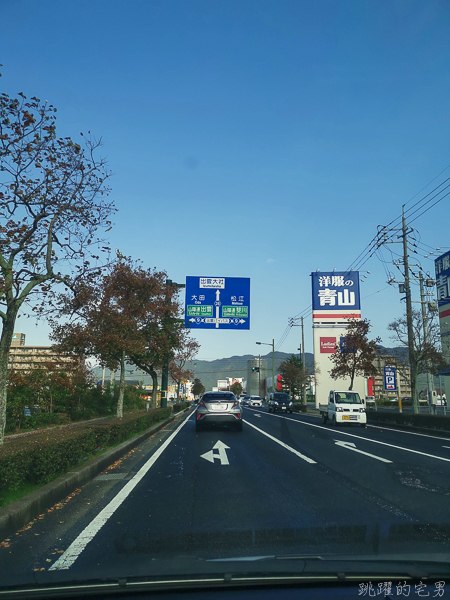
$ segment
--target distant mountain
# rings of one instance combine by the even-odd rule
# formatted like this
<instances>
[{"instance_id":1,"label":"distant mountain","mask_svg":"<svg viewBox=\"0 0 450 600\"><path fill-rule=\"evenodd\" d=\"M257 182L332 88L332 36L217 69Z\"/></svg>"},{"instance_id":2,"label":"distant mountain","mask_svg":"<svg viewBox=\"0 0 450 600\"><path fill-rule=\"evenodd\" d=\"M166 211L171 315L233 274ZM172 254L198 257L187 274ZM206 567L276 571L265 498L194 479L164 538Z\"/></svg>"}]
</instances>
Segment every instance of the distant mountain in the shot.
<instances>
[{"instance_id":1,"label":"distant mountain","mask_svg":"<svg viewBox=\"0 0 450 600\"><path fill-rule=\"evenodd\" d=\"M217 359L212 361L200 360L194 360L186 366L194 372L194 378L199 378L207 390L217 386L217 380L230 377L247 379L247 360L253 360L259 356L255 355L247 354L242 356L237 355L227 358ZM144 385L151 385L152 381L150 376L142 372L132 365L127 366L126 379L129 382L137 382L141 381ZM399 356L408 352L404 347L396 348L388 348L380 347L380 353L389 355ZM275 373L277 374L280 363L288 358L293 353L277 352L275 354ZM270 352L264 355L261 355L261 359L265 359L267 364L267 372L265 376L271 377L272 359L272 353ZM306 352L306 365L311 371L314 363L313 358L313 354ZM93 369L94 375L97 381L102 381L102 370L99 366ZM426 375L419 375L418 388L421 389L426 386ZM110 375L108 370L106 370L105 377L105 381L108 382ZM439 378L435 378L436 386L439 386ZM116 374L116 383L118 379L118 374Z\"/></svg>"},{"instance_id":2,"label":"distant mountain","mask_svg":"<svg viewBox=\"0 0 450 600\"><path fill-rule=\"evenodd\" d=\"M230 377L247 379L247 361L257 359L258 356L248 354L246 355L229 357L212 361L195 360L186 366L194 372L194 377L200 379L207 390L217 386L217 380ZM275 374L277 375L279 364L293 354L276 351L274 355ZM261 355L261 359L265 359L268 371L267 376L271 376L272 362L272 353L270 352L264 355ZM313 364L313 354L309 353L305 353L306 365L311 368Z\"/></svg>"},{"instance_id":3,"label":"distant mountain","mask_svg":"<svg viewBox=\"0 0 450 600\"><path fill-rule=\"evenodd\" d=\"M257 359L258 355L246 354L248 355L236 356L211 361L201 360L196 360L192 361L185 366L194 372L194 378L199 378L207 390L217 386L217 380L229 377L247 379L247 361ZM145 385L152 385L151 377L133 366L127 366L126 373L126 382L141 382ZM277 374L280 363L293 353L274 352L275 375ZM271 376L272 362L272 352L267 353L269 354L261 355L261 359L266 359L268 372L265 376ZM101 381L103 373L101 367L95 367L93 371L96 381ZM307 368L313 367L313 354L307 352L305 355ZM110 374L109 370L105 370L105 382L109 382ZM118 374L116 374L116 383L118 380Z\"/></svg>"}]
</instances>

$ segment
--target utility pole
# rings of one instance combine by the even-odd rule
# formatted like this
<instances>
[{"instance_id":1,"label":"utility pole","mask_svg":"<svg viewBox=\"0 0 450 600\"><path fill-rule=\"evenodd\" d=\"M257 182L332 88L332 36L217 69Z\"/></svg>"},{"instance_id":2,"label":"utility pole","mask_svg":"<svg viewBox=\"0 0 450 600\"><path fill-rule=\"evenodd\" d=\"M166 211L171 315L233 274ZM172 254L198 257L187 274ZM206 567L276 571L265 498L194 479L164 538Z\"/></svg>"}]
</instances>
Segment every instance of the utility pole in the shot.
<instances>
[{"instance_id":1,"label":"utility pole","mask_svg":"<svg viewBox=\"0 0 450 600\"><path fill-rule=\"evenodd\" d=\"M303 315L301 318L302 344L302 364L304 373L303 392L303 403L305 407L307 406L306 389L306 372L305 353L304 334L304 330Z\"/></svg>"},{"instance_id":2,"label":"utility pole","mask_svg":"<svg viewBox=\"0 0 450 600\"><path fill-rule=\"evenodd\" d=\"M418 413L417 384L417 368L414 350L414 335L413 328L412 305L409 271L408 257L407 236L407 230L403 204L402 209L402 230L403 252L404 274L404 280L406 299L406 312L407 324L408 346L408 350L411 374L411 393L413 401L413 407L414 413Z\"/></svg>"},{"instance_id":3,"label":"utility pole","mask_svg":"<svg viewBox=\"0 0 450 600\"><path fill-rule=\"evenodd\" d=\"M426 299L424 290L423 279L423 273L420 268L419 272L420 292L421 300L422 318L423 322L424 342L425 348L429 346L429 339L428 318L426 308ZM430 414L435 414L436 412L435 406L432 401L433 397L433 385L431 373L427 372L427 391L429 408Z\"/></svg>"}]
</instances>

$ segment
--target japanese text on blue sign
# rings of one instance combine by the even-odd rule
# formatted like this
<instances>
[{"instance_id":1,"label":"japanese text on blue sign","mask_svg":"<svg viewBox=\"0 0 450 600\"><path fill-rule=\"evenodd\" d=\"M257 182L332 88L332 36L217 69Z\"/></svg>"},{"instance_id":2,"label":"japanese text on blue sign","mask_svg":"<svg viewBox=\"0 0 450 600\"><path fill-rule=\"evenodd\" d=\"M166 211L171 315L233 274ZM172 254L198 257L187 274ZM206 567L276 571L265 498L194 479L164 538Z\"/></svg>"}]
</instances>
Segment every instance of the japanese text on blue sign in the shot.
<instances>
[{"instance_id":1,"label":"japanese text on blue sign","mask_svg":"<svg viewBox=\"0 0 450 600\"><path fill-rule=\"evenodd\" d=\"M250 329L250 278L196 277L187 276L186 281L185 320L185 326L196 329Z\"/></svg>"},{"instance_id":2,"label":"japanese text on blue sign","mask_svg":"<svg viewBox=\"0 0 450 600\"><path fill-rule=\"evenodd\" d=\"M312 280L312 298L313 310L349 310L351 309L360 310L359 272L355 271L348 272L314 272L311 274Z\"/></svg>"},{"instance_id":3,"label":"japanese text on blue sign","mask_svg":"<svg viewBox=\"0 0 450 600\"><path fill-rule=\"evenodd\" d=\"M384 381L385 385L384 386L386 391L396 391L396 371L395 367L384 367Z\"/></svg>"},{"instance_id":4,"label":"japanese text on blue sign","mask_svg":"<svg viewBox=\"0 0 450 600\"><path fill-rule=\"evenodd\" d=\"M437 292L437 296L439 307L450 302L450 250L435 260L436 284Z\"/></svg>"}]
</instances>

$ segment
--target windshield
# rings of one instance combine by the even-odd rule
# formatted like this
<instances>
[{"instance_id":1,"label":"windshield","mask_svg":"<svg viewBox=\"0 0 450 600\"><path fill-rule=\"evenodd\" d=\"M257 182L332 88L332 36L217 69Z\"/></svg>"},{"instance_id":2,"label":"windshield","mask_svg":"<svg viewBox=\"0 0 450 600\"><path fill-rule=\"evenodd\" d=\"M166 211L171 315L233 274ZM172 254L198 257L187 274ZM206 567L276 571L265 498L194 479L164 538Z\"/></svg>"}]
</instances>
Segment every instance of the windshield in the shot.
<instances>
[{"instance_id":1,"label":"windshield","mask_svg":"<svg viewBox=\"0 0 450 600\"><path fill-rule=\"evenodd\" d=\"M289 401L290 399L288 395L284 394L274 394L273 397L274 400L279 401Z\"/></svg>"},{"instance_id":2,"label":"windshield","mask_svg":"<svg viewBox=\"0 0 450 600\"><path fill-rule=\"evenodd\" d=\"M335 581L366 585L365 596L406 596L405 581L411 585L409 597L450 598L450 580L441 569L450 563L450 115L450 0L0 0L0 595L8 586L18 595L37 587L36 595L64 597L113 582L124 594L149 579L171 598L172 585L198 593L201 579L208 592L247 584L276 595L274 577L307 589L309 582ZM447 581L442 597L433 579Z\"/></svg>"},{"instance_id":3,"label":"windshield","mask_svg":"<svg viewBox=\"0 0 450 600\"><path fill-rule=\"evenodd\" d=\"M335 401L336 403L340 403L361 404L362 403L361 399L357 393L345 392L338 392L340 393L335 393Z\"/></svg>"},{"instance_id":4,"label":"windshield","mask_svg":"<svg viewBox=\"0 0 450 600\"><path fill-rule=\"evenodd\" d=\"M231 394L221 394L207 393L202 396L202 400L205 402L216 401L235 400L235 397Z\"/></svg>"}]
</instances>

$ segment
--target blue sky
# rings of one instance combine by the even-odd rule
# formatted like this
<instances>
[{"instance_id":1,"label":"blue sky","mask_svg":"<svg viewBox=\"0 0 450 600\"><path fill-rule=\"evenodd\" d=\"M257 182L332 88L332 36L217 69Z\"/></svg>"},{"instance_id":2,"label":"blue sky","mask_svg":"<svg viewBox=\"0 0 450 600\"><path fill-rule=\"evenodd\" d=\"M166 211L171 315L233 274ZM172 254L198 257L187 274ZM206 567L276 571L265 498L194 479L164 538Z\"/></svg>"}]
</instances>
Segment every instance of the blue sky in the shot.
<instances>
[{"instance_id":1,"label":"blue sky","mask_svg":"<svg viewBox=\"0 0 450 600\"><path fill-rule=\"evenodd\" d=\"M111 246L149 266L165 269L173 280L182 283L187 276L251 277L251 331L197 331L201 358L209 359L258 352L255 341L281 342L289 319L311 306L310 271L346 270L376 234L377 226L387 224L401 214L401 206L415 196L409 207L450 175L450 110L450 5L448 1L230 0L4 0L0 3L2 90L14 96L20 91L46 99L58 108L57 133L74 137L89 130L104 141L102 151L114 173L111 196L119 210L110 238ZM391 344L386 326L403 312L397 287L387 286L385 266L375 255L361 269L371 271L361 286L362 314L373 322L372 334ZM449 201L445 199L414 222L423 269L433 271L432 257L423 258L429 249L449 246ZM47 343L48 327L24 319L15 329L26 333L28 343ZM296 351L300 337L299 328L293 328L279 349L287 352ZM390 253L401 251L398 244L381 249L387 268L399 278ZM312 351L311 317L305 318L305 350Z\"/></svg>"}]
</instances>

